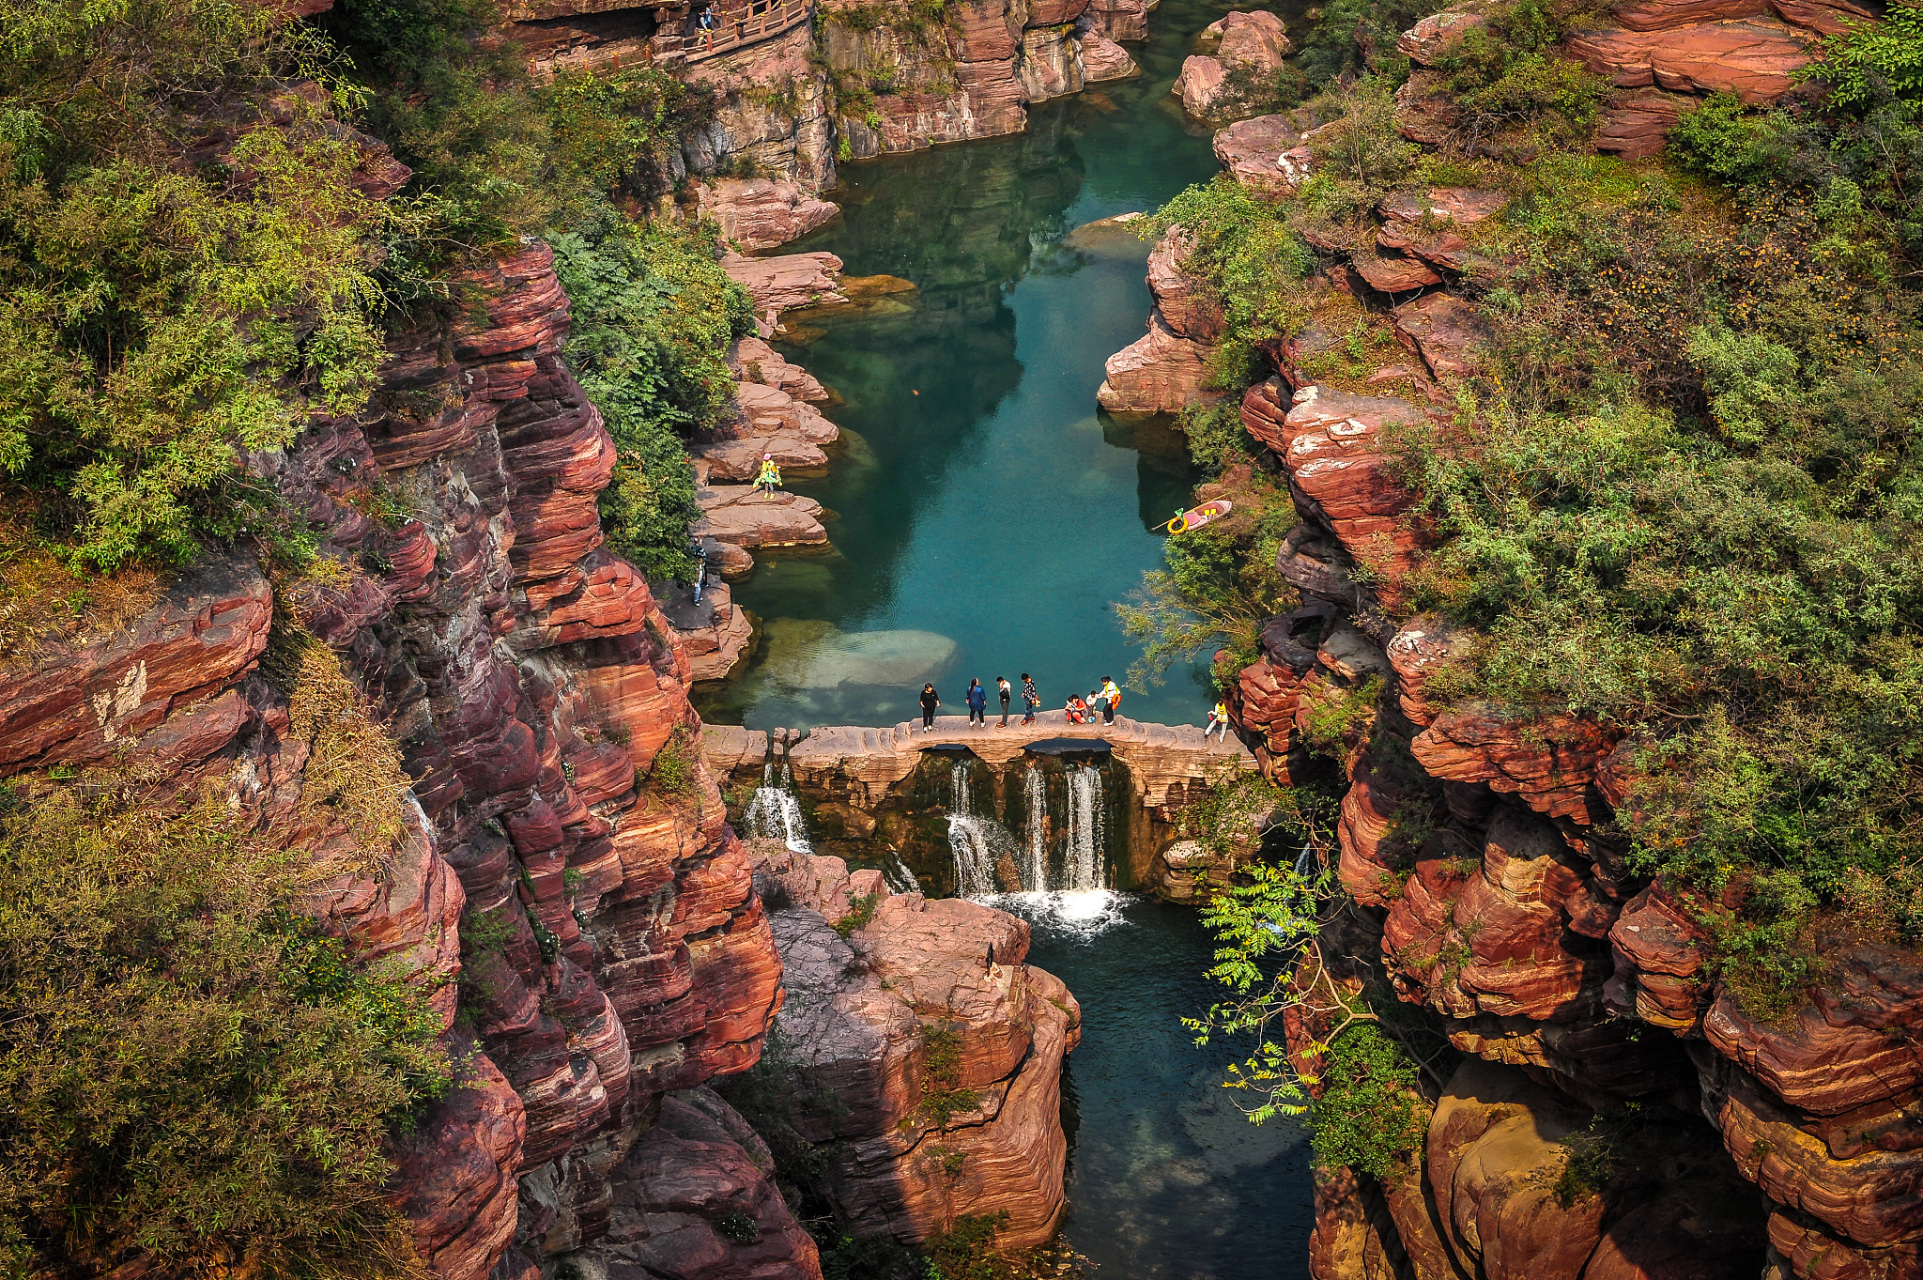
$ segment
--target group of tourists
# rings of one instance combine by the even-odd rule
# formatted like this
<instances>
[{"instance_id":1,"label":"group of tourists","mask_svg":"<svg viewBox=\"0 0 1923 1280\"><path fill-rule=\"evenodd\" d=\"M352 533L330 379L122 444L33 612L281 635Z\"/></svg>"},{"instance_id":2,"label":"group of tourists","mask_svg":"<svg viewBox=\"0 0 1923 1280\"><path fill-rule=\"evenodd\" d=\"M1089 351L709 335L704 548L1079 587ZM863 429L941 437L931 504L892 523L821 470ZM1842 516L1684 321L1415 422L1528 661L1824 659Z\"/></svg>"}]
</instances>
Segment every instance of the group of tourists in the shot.
<instances>
[{"instance_id":1,"label":"group of tourists","mask_svg":"<svg viewBox=\"0 0 1923 1280\"><path fill-rule=\"evenodd\" d=\"M1065 707L1065 719L1068 724L1093 724L1098 714L1104 724L1112 724L1121 700L1121 690L1111 677L1103 675L1100 688L1089 692L1086 699L1075 695L1070 696Z\"/></svg>"},{"instance_id":2,"label":"group of tourists","mask_svg":"<svg viewBox=\"0 0 1923 1280\"><path fill-rule=\"evenodd\" d=\"M1103 676L1100 688L1089 692L1086 699L1072 695L1064 707L1067 724L1093 724L1099 714L1103 723L1112 725L1123 693L1111 677ZM970 725L985 728L989 693L978 678L972 678L964 696ZM1028 725L1035 723L1041 699L1030 674L1025 672L1020 675L1024 714L1019 724ZM921 691L922 731L931 733L941 700L932 683L926 683ZM1014 689L1007 677L997 677L995 683L1000 712L998 727L1008 727Z\"/></svg>"},{"instance_id":3,"label":"group of tourists","mask_svg":"<svg viewBox=\"0 0 1923 1280\"><path fill-rule=\"evenodd\" d=\"M971 727L978 725L985 728L988 693L978 679L971 679L965 697ZM1022 685L1021 694L1025 709L1022 725L1034 723L1041 700L1029 673L1023 672L1020 677ZM924 731L933 731L936 711L942 702L931 682L924 685L920 697ZM1007 677L996 677L997 695L1001 714L998 727L1008 727L1013 688Z\"/></svg>"}]
</instances>

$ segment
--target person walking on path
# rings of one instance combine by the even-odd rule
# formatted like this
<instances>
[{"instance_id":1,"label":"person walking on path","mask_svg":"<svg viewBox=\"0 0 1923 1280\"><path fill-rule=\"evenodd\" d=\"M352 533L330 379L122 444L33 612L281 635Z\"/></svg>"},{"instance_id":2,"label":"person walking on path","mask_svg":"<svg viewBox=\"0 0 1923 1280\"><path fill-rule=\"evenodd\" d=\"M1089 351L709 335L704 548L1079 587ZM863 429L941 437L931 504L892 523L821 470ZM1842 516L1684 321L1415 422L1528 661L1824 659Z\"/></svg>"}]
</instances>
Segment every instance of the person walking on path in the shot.
<instances>
[{"instance_id":1,"label":"person walking on path","mask_svg":"<svg viewBox=\"0 0 1923 1280\"><path fill-rule=\"evenodd\" d=\"M997 677L998 695L1001 714L999 727L1007 727L1012 692L1010 682L1004 677Z\"/></svg>"},{"instance_id":2,"label":"person walking on path","mask_svg":"<svg viewBox=\"0 0 1923 1280\"><path fill-rule=\"evenodd\" d=\"M1209 714L1204 736L1205 742L1211 732L1220 731L1220 738L1225 742L1228 723L1228 712L1225 700L1219 700Z\"/></svg>"},{"instance_id":3,"label":"person walking on path","mask_svg":"<svg viewBox=\"0 0 1923 1280\"><path fill-rule=\"evenodd\" d=\"M919 696L923 719L923 732L932 731L936 710L940 704L940 700L932 683L927 683Z\"/></svg>"},{"instance_id":4,"label":"person walking on path","mask_svg":"<svg viewBox=\"0 0 1923 1280\"><path fill-rule=\"evenodd\" d=\"M1022 673L1021 678L1023 687L1022 694L1025 707L1025 714L1022 724L1027 725L1035 722L1037 710L1041 700L1029 673Z\"/></svg>"},{"instance_id":5,"label":"person walking on path","mask_svg":"<svg viewBox=\"0 0 1923 1280\"><path fill-rule=\"evenodd\" d=\"M1110 676L1104 676L1101 694L1103 701L1103 718L1105 724L1113 724L1121 697L1121 691Z\"/></svg>"},{"instance_id":6,"label":"person walking on path","mask_svg":"<svg viewBox=\"0 0 1923 1280\"><path fill-rule=\"evenodd\" d=\"M713 45L715 22L715 14L711 4L704 7L698 19L698 27L705 36L705 48L711 50Z\"/></svg>"},{"instance_id":7,"label":"person walking on path","mask_svg":"<svg viewBox=\"0 0 1923 1280\"><path fill-rule=\"evenodd\" d=\"M971 727L978 723L986 728L985 713L987 694L978 679L971 678L965 698L969 711L969 723Z\"/></svg>"}]
</instances>

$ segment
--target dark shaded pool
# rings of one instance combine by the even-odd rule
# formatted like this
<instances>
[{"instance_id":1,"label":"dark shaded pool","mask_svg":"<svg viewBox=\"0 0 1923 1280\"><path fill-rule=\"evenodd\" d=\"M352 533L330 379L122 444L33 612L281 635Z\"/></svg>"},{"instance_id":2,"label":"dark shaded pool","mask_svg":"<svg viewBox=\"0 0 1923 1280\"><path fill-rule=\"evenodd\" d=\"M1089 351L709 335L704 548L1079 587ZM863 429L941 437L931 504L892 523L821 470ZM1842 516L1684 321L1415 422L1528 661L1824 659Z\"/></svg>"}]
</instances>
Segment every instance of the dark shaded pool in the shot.
<instances>
[{"instance_id":1,"label":"dark shaded pool","mask_svg":"<svg viewBox=\"0 0 1923 1280\"><path fill-rule=\"evenodd\" d=\"M1083 1009L1084 1042L1069 1058L1064 1079L1064 1120L1070 1139L1065 1240L1098 1265L1097 1280L1299 1280L1307 1275L1307 1239L1313 1224L1307 1136L1300 1123L1282 1118L1251 1126L1218 1083L1233 1053L1220 1045L1196 1050L1178 1019L1205 1009L1222 991L1202 977L1211 946L1192 909L1140 899L1124 899L1111 909L1099 931L1036 913L1030 961L1060 976L1075 993Z\"/></svg>"},{"instance_id":2,"label":"dark shaded pool","mask_svg":"<svg viewBox=\"0 0 1923 1280\"><path fill-rule=\"evenodd\" d=\"M827 411L850 435L827 476L793 484L833 511L831 555L768 555L734 598L763 621L761 643L744 676L696 699L704 718L767 727L908 720L922 680L934 680L948 710L959 711L967 681L1032 672L1048 707L1112 674L1119 682L1136 655L1112 610L1160 560L1161 525L1185 501L1195 481L1184 441L1163 421L1123 425L1095 410L1105 358L1142 335L1151 298L1143 278L1147 245L1127 232L1069 234L1086 223L1133 211L1152 211L1182 188L1217 173L1206 132L1185 122L1168 91L1192 36L1230 6L1193 0L1166 0L1151 17L1154 39L1131 48L1145 74L1034 108L1029 133L842 167L844 220L791 248L835 251L851 275L894 274L920 287L856 314L821 313L815 340L786 349L846 400ZM1209 702L1202 663L1125 696L1123 714L1151 721L1201 723ZM1299 11L1282 8L1285 21L1300 29Z\"/></svg>"}]
</instances>

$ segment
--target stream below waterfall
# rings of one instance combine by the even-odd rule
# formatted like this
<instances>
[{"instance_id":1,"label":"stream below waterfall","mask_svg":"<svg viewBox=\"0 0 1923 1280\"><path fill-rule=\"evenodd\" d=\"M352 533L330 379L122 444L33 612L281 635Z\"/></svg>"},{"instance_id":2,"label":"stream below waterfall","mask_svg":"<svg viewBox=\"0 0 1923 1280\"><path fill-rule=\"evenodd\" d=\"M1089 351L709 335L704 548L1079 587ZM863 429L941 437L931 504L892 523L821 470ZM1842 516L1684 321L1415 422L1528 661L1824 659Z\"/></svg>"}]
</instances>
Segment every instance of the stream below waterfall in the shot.
<instances>
[{"instance_id":1,"label":"stream below waterfall","mask_svg":"<svg viewBox=\"0 0 1923 1280\"><path fill-rule=\"evenodd\" d=\"M846 399L826 412L849 433L828 474L792 485L830 508L831 554L768 555L734 598L762 620L761 640L744 676L696 699L704 718L759 727L890 723L910 718L921 681L932 679L953 711L968 679L1033 672L1050 708L1107 673L1120 679L1136 654L1111 610L1160 559L1162 524L1197 482L1182 438L1163 420L1124 425L1094 408L1105 358L1142 335L1151 299L1143 278L1148 246L1131 234L1073 235L1075 227L1131 211L1152 211L1180 189L1217 173L1207 132L1186 123L1167 93L1194 33L1232 7L1217 0L1165 0L1150 17L1151 42L1129 47L1144 75L1033 108L1027 134L842 166L844 220L785 251L832 250L850 275L891 274L916 282L919 291L837 317L827 312L786 352ZM1118 840L1071 763L1056 782L1036 771L1004 780L1004 804L948 801L957 884L1033 923L1031 961L1063 978L1082 1003L1085 1036L1064 1077L1064 1121L1070 1140L1066 1241L1097 1264L1096 1280L1302 1280L1312 1219L1307 1132L1291 1119L1250 1126L1218 1083L1240 1044L1197 1050L1179 1023L1223 994L1203 978L1212 947L1193 910L1107 891ZM1126 715L1149 721L1199 723L1207 701L1201 662L1125 699ZM792 803L770 798L756 817L763 833L806 845ZM1043 840L1018 816L1040 786L1052 817ZM996 866L1005 854L1026 892L1000 894ZM907 867L885 857L877 864L899 889L913 883ZM1275 7L1299 37L1304 9L1293 2Z\"/></svg>"}]
</instances>

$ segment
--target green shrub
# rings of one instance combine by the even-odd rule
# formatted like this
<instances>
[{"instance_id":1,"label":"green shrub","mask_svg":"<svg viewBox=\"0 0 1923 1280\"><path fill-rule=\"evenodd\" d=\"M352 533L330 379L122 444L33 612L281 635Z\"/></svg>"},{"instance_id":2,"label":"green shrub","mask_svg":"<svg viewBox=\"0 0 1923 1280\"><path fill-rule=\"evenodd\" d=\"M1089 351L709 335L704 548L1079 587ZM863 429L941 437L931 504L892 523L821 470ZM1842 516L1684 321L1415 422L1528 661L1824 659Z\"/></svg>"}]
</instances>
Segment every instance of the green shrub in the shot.
<instances>
[{"instance_id":1,"label":"green shrub","mask_svg":"<svg viewBox=\"0 0 1923 1280\"><path fill-rule=\"evenodd\" d=\"M868 894L857 898L851 905L851 911L831 924L834 931L845 940L871 922L880 900L879 894Z\"/></svg>"},{"instance_id":2,"label":"green shrub","mask_svg":"<svg viewBox=\"0 0 1923 1280\"><path fill-rule=\"evenodd\" d=\"M679 798L694 794L698 785L699 758L693 735L685 726L677 726L655 754L647 772L638 783L650 793L666 798Z\"/></svg>"},{"instance_id":3,"label":"green shrub","mask_svg":"<svg viewBox=\"0 0 1923 1280\"><path fill-rule=\"evenodd\" d=\"M1250 368L1255 344L1290 330L1305 314L1300 283L1313 265L1313 258L1280 209L1257 199L1244 187L1223 176L1209 184L1188 187L1143 224L1143 238L1157 238L1177 224L1187 231L1192 247L1182 266L1202 280L1224 309L1228 325L1221 346L1234 355L1222 362L1225 369ZM1228 389L1238 391L1249 381L1246 373Z\"/></svg>"},{"instance_id":4,"label":"green shrub","mask_svg":"<svg viewBox=\"0 0 1923 1280\"><path fill-rule=\"evenodd\" d=\"M10 1102L0 1120L0 1246L13 1272L33 1257L41 1266L98 1270L142 1258L167 1273L216 1265L261 1273L342 1276L411 1274L414 1262L404 1222L384 1201L392 1168L382 1146L392 1129L450 1086L450 1069L426 993L365 967L337 940L318 934L293 908L304 887L330 871L261 847L216 798L181 816L139 790L108 781L59 791L0 820L0 972L8 1015L0 1027L0 1085Z\"/></svg>"},{"instance_id":5,"label":"green shrub","mask_svg":"<svg viewBox=\"0 0 1923 1280\"><path fill-rule=\"evenodd\" d=\"M961 1087L962 1072L961 1039L957 1032L945 1024L925 1023L922 1028L923 1056L919 1113L938 1129L945 1130L956 1115L973 1111L979 1103L977 1092Z\"/></svg>"},{"instance_id":6,"label":"green shrub","mask_svg":"<svg viewBox=\"0 0 1923 1280\"><path fill-rule=\"evenodd\" d=\"M1321 1092L1310 1111L1311 1143L1319 1165L1346 1166L1386 1182L1400 1177L1424 1148L1428 1111L1418 1091L1418 1067L1397 1042L1372 1022L1356 1022L1336 1036L1325 1054L1320 1073Z\"/></svg>"},{"instance_id":7,"label":"green shrub","mask_svg":"<svg viewBox=\"0 0 1923 1280\"><path fill-rule=\"evenodd\" d=\"M687 530L700 515L683 435L710 424L728 403L732 382L724 357L731 339L750 330L753 315L746 293L719 268L709 238L671 226L638 227L610 209L580 230L553 236L557 270L571 301L574 320L565 354L585 390L601 411L617 449L616 473L600 504L610 546L652 578L690 578L694 564Z\"/></svg>"},{"instance_id":8,"label":"green shrub","mask_svg":"<svg viewBox=\"0 0 1923 1280\"><path fill-rule=\"evenodd\" d=\"M103 9L69 5L11 7L0 19L0 259L0 470L33 491L67 525L67 555L74 564L105 571L140 557L184 563L206 538L230 536L266 520L272 497L242 474L239 452L287 445L311 412L351 413L365 401L382 349L369 321L379 297L367 263L391 215L351 185L361 147L340 133L325 104L281 90L281 77L313 71L314 47L265 8L133 0ZM216 156L188 155L188 142L217 130L198 114L239 103L241 132ZM281 121L263 123L270 96Z\"/></svg>"}]
</instances>

